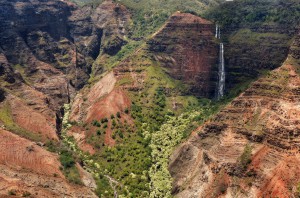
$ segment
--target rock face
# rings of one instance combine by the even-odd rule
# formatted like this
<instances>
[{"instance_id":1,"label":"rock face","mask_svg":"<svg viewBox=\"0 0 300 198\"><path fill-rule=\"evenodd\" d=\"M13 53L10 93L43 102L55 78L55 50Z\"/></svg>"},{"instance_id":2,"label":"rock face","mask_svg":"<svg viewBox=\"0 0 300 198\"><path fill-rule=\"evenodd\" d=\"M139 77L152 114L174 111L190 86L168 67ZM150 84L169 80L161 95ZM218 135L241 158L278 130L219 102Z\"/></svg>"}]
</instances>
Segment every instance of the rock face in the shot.
<instances>
[{"instance_id":1,"label":"rock face","mask_svg":"<svg viewBox=\"0 0 300 198\"><path fill-rule=\"evenodd\" d=\"M12 0L14 1L2 0L0 4L0 127L6 130L0 133L6 137L13 136L3 143L9 148L8 141L15 141L14 150L19 156L14 157L10 150L3 149L1 154L0 183L1 188L5 183L5 187L0 189L0 197L12 189L21 190L16 193L22 196L22 189L34 194L34 189L40 191L39 197L60 197L64 195L68 197L94 197L93 193L86 187L75 187L67 182L59 169L61 165L56 156L49 156L45 149L37 147L37 151L30 154L28 158L19 157L23 154L27 157L25 145L33 144L37 142L45 143L49 141L59 141L61 126L61 120L64 113L62 107L65 103L69 103L75 96L76 92L86 84L92 71L92 66L96 59L106 54L115 54L125 42L125 38L127 33L126 28L130 20L130 14L125 7L119 5L109 0L104 2L95 9L89 6L79 7L68 1L57 0L45 1L36 0L28 1ZM36 172L36 170L46 170L47 161L48 157L51 170L43 177L43 171ZM103 71L98 65L94 67L99 73ZM35 168L35 159L41 161ZM36 154L39 159L30 158ZM48 187L37 187L44 184ZM56 179L52 174L59 175ZM21 172L22 167L27 170ZM15 159L20 161L8 161Z\"/></svg>"},{"instance_id":2,"label":"rock face","mask_svg":"<svg viewBox=\"0 0 300 198\"><path fill-rule=\"evenodd\" d=\"M106 1L95 9L88 7L79 8L75 5L67 1L61 1L57 0L49 1L19 1L1 1L0 6L0 75L1 87L8 90L10 94L20 98L29 108L27 112L36 112L42 114L45 120L49 120L52 129L47 131L59 131L60 126L55 126L55 122L60 120L63 112L61 110L62 105L69 102L75 95L75 91L81 88L86 84L92 69L92 65L98 56L108 53L116 53L125 42L126 26L130 19L130 15L126 8L110 1ZM21 124L27 131L37 127L37 125L31 127L32 123L19 119ZM49 137L58 138L54 133ZM5 98L1 93L1 101ZM102 71L99 67L95 70Z\"/></svg>"},{"instance_id":3,"label":"rock face","mask_svg":"<svg viewBox=\"0 0 300 198\"><path fill-rule=\"evenodd\" d=\"M173 154L169 168L174 180L174 186L173 193L180 197L277 197L287 197L298 196L297 188L300 176L299 166L300 158L299 154L300 146L300 109L299 105L300 99L300 75L296 71L299 65L295 63L297 57L299 45L299 35L292 46L290 54L285 64L252 84L246 91L234 100L212 119L195 131L190 139L176 150Z\"/></svg>"},{"instance_id":4,"label":"rock face","mask_svg":"<svg viewBox=\"0 0 300 198\"><path fill-rule=\"evenodd\" d=\"M214 96L215 86L214 75L214 71L218 62L218 47L217 42L214 41L214 37L215 25L211 22L191 14L177 12L173 15L170 18L166 25L159 31L158 31L148 43L150 52L153 53L154 58L164 67L166 68L166 72L172 77L178 80L180 80L189 85L189 91L194 94L201 96L210 97Z\"/></svg>"},{"instance_id":5,"label":"rock face","mask_svg":"<svg viewBox=\"0 0 300 198\"><path fill-rule=\"evenodd\" d=\"M242 83L248 80L256 78L262 73L267 70L272 70L282 65L288 55L291 41L296 33L296 29L280 24L257 25L254 24L250 25L241 25L241 27L227 27L221 28L222 37L225 43L225 61L227 81L226 83L228 91L236 86L237 84Z\"/></svg>"},{"instance_id":6,"label":"rock face","mask_svg":"<svg viewBox=\"0 0 300 198\"><path fill-rule=\"evenodd\" d=\"M10 191L13 192L18 196L30 195L36 197L96 197L90 190L81 186L74 186L67 183L59 169L60 163L57 156L45 150L37 144L22 138L7 131L0 129L0 133L1 141L0 146L1 150L0 159L0 197L7 195Z\"/></svg>"},{"instance_id":7,"label":"rock face","mask_svg":"<svg viewBox=\"0 0 300 198\"><path fill-rule=\"evenodd\" d=\"M32 1L28 2L16 1L2 1L1 4L0 54L1 54L0 60L1 64L0 71L0 75L6 76L4 80L11 83L21 79L13 76L15 72L19 72L23 78L23 80L36 89L56 100L58 104L52 105L57 107L68 101L73 95L74 89L81 89L87 81L92 68L92 63L100 54L111 53L116 53L125 42L123 39L126 33L125 27L130 18L129 12L123 7L119 6L111 1L106 1L95 10L89 7L79 8L72 4L66 1L52 0L54 1ZM117 21L119 15L123 17L121 21Z\"/></svg>"}]
</instances>

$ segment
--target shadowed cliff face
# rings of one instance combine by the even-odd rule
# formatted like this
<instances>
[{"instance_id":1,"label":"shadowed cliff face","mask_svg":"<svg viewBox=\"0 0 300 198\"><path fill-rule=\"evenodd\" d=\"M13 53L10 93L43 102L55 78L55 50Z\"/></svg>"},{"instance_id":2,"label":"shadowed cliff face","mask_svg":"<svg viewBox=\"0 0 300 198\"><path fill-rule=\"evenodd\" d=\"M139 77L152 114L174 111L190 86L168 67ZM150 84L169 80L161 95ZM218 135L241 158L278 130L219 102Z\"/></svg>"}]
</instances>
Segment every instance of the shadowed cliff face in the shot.
<instances>
[{"instance_id":1,"label":"shadowed cliff face","mask_svg":"<svg viewBox=\"0 0 300 198\"><path fill-rule=\"evenodd\" d=\"M25 70L24 76L30 81L44 80L38 73L43 73L48 78L52 78L51 72L45 71L45 68L40 68L41 64L48 65L66 79L65 85L68 84L76 89L82 88L89 78L93 61L101 54L117 52L124 43L123 38L126 33L125 27L129 19L130 15L124 7L120 7L110 1L106 1L95 10L93 10L89 7L78 8L74 5L68 2L58 1L33 1L29 2L15 1L1 1L0 23L1 27L0 32L1 36L0 41L0 45L2 56L1 60L5 59L6 64L11 64L10 70ZM117 40L110 40L113 38Z\"/></svg>"},{"instance_id":2,"label":"shadowed cliff face","mask_svg":"<svg viewBox=\"0 0 300 198\"><path fill-rule=\"evenodd\" d=\"M162 29L155 34L152 39L148 42L149 46L149 50L157 61L165 68L167 73L176 80L180 80L189 85L189 92L200 96L209 97L213 97L215 89L215 82L214 74L215 66L217 63L218 49L217 44L214 40L215 25L208 21L190 14L182 13L177 13L172 16Z\"/></svg>"},{"instance_id":3,"label":"shadowed cliff face","mask_svg":"<svg viewBox=\"0 0 300 198\"><path fill-rule=\"evenodd\" d=\"M89 78L94 60L99 56L106 53L116 53L126 41L123 40L126 33L125 27L130 19L129 13L125 7L119 6L111 1L106 1L94 10L89 7L78 8L73 4L67 1L36 1L0 1L0 66L1 86L6 89L9 89L11 93L23 99L35 96L27 93L32 91L40 95L42 104L35 104L41 107L33 109L42 112L47 112L50 118L55 120L55 112L59 112L62 105L69 102L74 97L75 91L83 87ZM96 69L101 71L101 67Z\"/></svg>"},{"instance_id":4,"label":"shadowed cliff face","mask_svg":"<svg viewBox=\"0 0 300 198\"><path fill-rule=\"evenodd\" d=\"M224 27L223 30L225 41L225 60L227 72L227 85L228 91L232 88L236 88L236 85L250 79L256 78L266 71L272 70L279 67L285 60L289 52L289 48L296 30L284 25L273 24L258 25L252 24L254 25L246 25L236 28L232 27Z\"/></svg>"},{"instance_id":5,"label":"shadowed cliff face","mask_svg":"<svg viewBox=\"0 0 300 198\"><path fill-rule=\"evenodd\" d=\"M299 167L300 158L299 154L300 146L299 142L300 134L300 110L299 106L300 98L300 77L297 71L299 65L299 34L291 48L289 57L282 66L251 84L250 88L234 100L212 119L194 132L191 138L174 152L169 168L174 180L174 193L179 197L217 197L226 196L231 197L235 196L244 197L289 197L298 195L297 188L300 176Z\"/></svg>"},{"instance_id":6,"label":"shadowed cliff face","mask_svg":"<svg viewBox=\"0 0 300 198\"><path fill-rule=\"evenodd\" d=\"M11 1L1 0L0 5L0 124L2 136L7 137L3 144L3 148L9 148L8 143L13 138L14 148L18 149L12 157L9 150L3 149L0 161L0 185L4 186L0 191L0 195L7 194L10 189L17 190L17 195L27 192L34 194L34 189L38 189L41 197L58 197L65 193L71 196L94 197L90 189L83 187L77 188L69 184L59 169L61 165L57 155L51 154L43 148L36 146L34 142L46 143L50 141L58 142L61 128L61 121L63 114L62 106L73 98L78 90L82 88L87 82L92 69L92 64L97 57L107 53L118 51L125 42L126 26L130 19L130 15L125 7L121 7L111 1L106 1L96 9L85 7L80 8L70 2L57 0L45 1L38 0L28 1ZM42 170L46 164L53 168L44 177L42 172L37 172L35 166ZM19 160L22 170L18 170L15 164L6 162L15 159ZM33 163L33 157L38 157L42 164ZM36 187L40 185L46 185L47 191ZM26 154L26 145L31 148ZM30 144L37 147L32 150ZM118 42L111 40L116 37ZM26 158L27 153L30 157Z\"/></svg>"},{"instance_id":7,"label":"shadowed cliff face","mask_svg":"<svg viewBox=\"0 0 300 198\"><path fill-rule=\"evenodd\" d=\"M209 19L217 24L221 27L221 38L224 45L225 53L224 51L226 71L226 92L234 96L238 93L243 90L243 85L246 85L254 79L268 71L272 70L281 66L285 60L289 52L289 48L297 31L300 22L299 9L299 2L294 0L278 0L274 1L264 0L254 0L250 1L246 0L238 1L226 1L219 5L208 10L204 15Z\"/></svg>"}]
</instances>

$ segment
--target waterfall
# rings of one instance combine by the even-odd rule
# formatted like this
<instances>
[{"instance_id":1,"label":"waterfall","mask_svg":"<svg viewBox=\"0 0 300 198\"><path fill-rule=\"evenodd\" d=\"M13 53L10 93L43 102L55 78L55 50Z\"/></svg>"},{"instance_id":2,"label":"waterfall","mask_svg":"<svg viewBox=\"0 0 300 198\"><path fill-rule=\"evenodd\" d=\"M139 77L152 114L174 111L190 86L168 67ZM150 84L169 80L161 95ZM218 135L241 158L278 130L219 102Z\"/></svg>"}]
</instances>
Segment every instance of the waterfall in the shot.
<instances>
[{"instance_id":1,"label":"waterfall","mask_svg":"<svg viewBox=\"0 0 300 198\"><path fill-rule=\"evenodd\" d=\"M220 39L221 38L221 34L219 25L216 25L215 38Z\"/></svg>"},{"instance_id":2,"label":"waterfall","mask_svg":"<svg viewBox=\"0 0 300 198\"><path fill-rule=\"evenodd\" d=\"M224 44L222 43L220 43L219 57L218 74L218 83L217 87L216 94L217 99L221 99L224 95L225 85L225 70L224 53ZM219 25L216 25L215 38L220 39L221 39L221 30Z\"/></svg>"},{"instance_id":3,"label":"waterfall","mask_svg":"<svg viewBox=\"0 0 300 198\"><path fill-rule=\"evenodd\" d=\"M219 61L218 75L219 79L217 90L217 99L219 99L223 97L224 96L225 84L225 71L224 54L224 47L223 43L220 43Z\"/></svg>"}]
</instances>

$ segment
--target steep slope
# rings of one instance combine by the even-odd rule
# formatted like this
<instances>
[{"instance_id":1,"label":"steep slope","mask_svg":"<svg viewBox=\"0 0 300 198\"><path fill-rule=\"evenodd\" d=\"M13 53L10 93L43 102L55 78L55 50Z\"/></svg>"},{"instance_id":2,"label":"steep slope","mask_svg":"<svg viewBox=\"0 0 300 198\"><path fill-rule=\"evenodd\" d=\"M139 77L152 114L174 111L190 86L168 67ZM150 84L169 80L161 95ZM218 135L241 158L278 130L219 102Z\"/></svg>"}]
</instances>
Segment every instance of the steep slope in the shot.
<instances>
[{"instance_id":1,"label":"steep slope","mask_svg":"<svg viewBox=\"0 0 300 198\"><path fill-rule=\"evenodd\" d=\"M300 99L299 94L300 82L298 58L300 33L295 40L287 60L282 66L251 84L250 88L235 99L208 122L196 130L187 142L180 146L173 154L169 168L174 180L173 192L178 197L232 197L236 196L243 197L290 197L299 195L298 187L300 174L299 164L300 158L299 154L300 110L299 105Z\"/></svg>"},{"instance_id":2,"label":"steep slope","mask_svg":"<svg viewBox=\"0 0 300 198\"><path fill-rule=\"evenodd\" d=\"M215 67L217 64L218 50L217 43L213 39L215 29L215 25L209 21L203 19L190 14L177 12L176 14L172 15L166 25L158 32L154 36L148 43L150 52L153 53L154 57L166 70L169 75L177 80L181 80L190 85L190 92L196 95L207 97L213 97L216 85L216 79L213 79Z\"/></svg>"},{"instance_id":3,"label":"steep slope","mask_svg":"<svg viewBox=\"0 0 300 198\"><path fill-rule=\"evenodd\" d=\"M282 65L288 55L289 49L300 23L300 17L299 13L300 9L299 2L294 0L278 0L274 1L264 0L254 0L252 1L244 0L232 1L225 2L213 8L207 10L204 14L205 17L219 25L221 30L221 38L224 45L225 67L226 65L226 89L227 93L231 91L238 92L242 87L261 75Z\"/></svg>"},{"instance_id":4,"label":"steep slope","mask_svg":"<svg viewBox=\"0 0 300 198\"><path fill-rule=\"evenodd\" d=\"M112 53L116 53L125 43L126 27L130 21L130 14L125 7L118 5L111 1L106 1L96 9L87 6L80 8L68 1L53 0L49 1L4 1L0 1L0 123L3 142L1 156L1 195L14 194L20 196L27 193L34 195L36 191L43 194L38 194L39 197L60 197L64 194L68 197L96 197L85 180L90 177L76 162L72 153L61 140L62 119L65 113L62 105L70 102L76 93L80 89L88 82L94 61L99 57ZM95 70L102 72L104 68L95 65ZM60 155L51 154L47 149ZM70 182L80 184L80 185L69 184ZM93 191L96 186L92 185Z\"/></svg>"},{"instance_id":5,"label":"steep slope","mask_svg":"<svg viewBox=\"0 0 300 198\"><path fill-rule=\"evenodd\" d=\"M7 114L13 115L2 115L10 118L19 126L28 131L40 132L35 128L42 128L37 123L26 121L29 117L26 113L32 112L32 115L39 119L32 120L46 120L50 122L50 126L44 129L53 135L49 135L50 139L58 139L55 133L60 131L59 121L63 113L61 107L75 96L75 92L86 84L89 78L94 60L108 53L116 53L125 42L124 40L126 33L125 27L130 20L130 15L125 7L119 6L111 1L106 1L94 10L90 7L79 8L75 5L67 1L60 1L55 0L46 2L34 1L27 2L17 1L1 1L1 8L0 16L1 20L0 39L0 62L1 88L6 91L11 104L7 105ZM12 129L13 123L9 123L7 119L1 118L1 123ZM24 106L24 109L15 109L20 112L13 112L14 106L19 105ZM94 65L95 71L102 72L104 68ZM31 98L37 98L35 101Z\"/></svg>"},{"instance_id":6,"label":"steep slope","mask_svg":"<svg viewBox=\"0 0 300 198\"><path fill-rule=\"evenodd\" d=\"M0 133L1 141L0 146L1 150L0 159L0 196L2 197L6 195L28 196L41 197L83 197L96 197L91 190L82 186L68 184L60 170L60 163L57 155L54 154L47 151L37 144L22 138L0 128Z\"/></svg>"},{"instance_id":7,"label":"steep slope","mask_svg":"<svg viewBox=\"0 0 300 198\"><path fill-rule=\"evenodd\" d=\"M147 130L151 133L159 129L160 125L167 119L168 115L173 115L173 111L178 114L199 102L195 97L185 95L195 86L195 92L206 96L215 89L211 82L207 82L207 87L198 86L193 80L197 80L203 84L210 78L213 72L213 68L217 58L218 48L214 39L215 26L209 21L187 13L174 13L165 25L137 50L110 71L105 73L99 81L87 86L78 93L71 105L70 116L70 122L71 126L68 134L72 135L80 148L92 154L92 159L104 169L99 172L100 176L99 183L107 184L106 174L121 183L117 187L117 192L125 196L130 195L134 197L148 197L150 189L148 172L151 162L149 140L146 136ZM103 195L107 186L99 185L99 195ZM169 47L173 49L160 51L156 50ZM177 48L187 52L181 55ZM109 187L109 196L114 193ZM182 71L184 77L178 77ZM173 60L173 65L166 63ZM184 60L188 60L185 65ZM122 184L126 187L121 188Z\"/></svg>"},{"instance_id":8,"label":"steep slope","mask_svg":"<svg viewBox=\"0 0 300 198\"><path fill-rule=\"evenodd\" d=\"M130 32L129 37L134 40L141 40L146 38L150 35L157 31L174 12L178 11L196 14L198 15L213 6L219 5L221 3L225 1L221 0L163 0L165 1L155 0L150 1L144 0L138 0L140 1L132 0L123 0L116 2L125 6L130 10L132 14L133 22L130 27L129 32ZM104 0L71 0L81 5L89 5L96 6Z\"/></svg>"},{"instance_id":9,"label":"steep slope","mask_svg":"<svg viewBox=\"0 0 300 198\"><path fill-rule=\"evenodd\" d=\"M136 98L138 93L144 90L148 84L149 73L148 68L155 65L155 69L159 70L158 65L163 68L162 72L167 74L173 81L180 80L185 88L181 90L182 94L189 92L205 96L212 96L215 89L215 83L211 81L214 71L214 65L216 65L218 49L214 37L215 26L210 22L194 15L178 12L171 16L167 23L163 26L161 30L154 34L144 47L140 49L133 55L125 60L118 66L114 68L112 72L108 72L103 78L92 86L81 91L74 100L70 119L78 123L90 123L94 120L100 120L111 116L130 108L131 102L129 95ZM125 114L121 114L123 118L130 123L131 118ZM171 89L178 89L175 85ZM110 132L105 135L110 136Z\"/></svg>"}]
</instances>

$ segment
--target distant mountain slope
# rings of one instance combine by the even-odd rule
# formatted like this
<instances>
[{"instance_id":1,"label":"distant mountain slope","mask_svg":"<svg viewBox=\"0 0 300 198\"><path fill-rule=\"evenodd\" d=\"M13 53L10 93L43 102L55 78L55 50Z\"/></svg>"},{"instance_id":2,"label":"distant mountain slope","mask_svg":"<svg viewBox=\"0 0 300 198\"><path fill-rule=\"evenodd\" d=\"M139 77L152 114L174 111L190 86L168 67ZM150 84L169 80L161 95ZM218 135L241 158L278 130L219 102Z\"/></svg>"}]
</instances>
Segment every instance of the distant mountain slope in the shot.
<instances>
[{"instance_id":1,"label":"distant mountain slope","mask_svg":"<svg viewBox=\"0 0 300 198\"><path fill-rule=\"evenodd\" d=\"M145 37L152 33L164 23L174 12L178 11L187 12L191 12L198 15L202 13L209 8L217 5L221 2L224 2L224 0L166 0L162 1L158 0L137 0L121 0L114 2L124 5L131 10L134 19L131 30L132 35L131 36L136 39L140 39ZM104 0L72 0L81 5L92 5L96 6Z\"/></svg>"}]
</instances>

